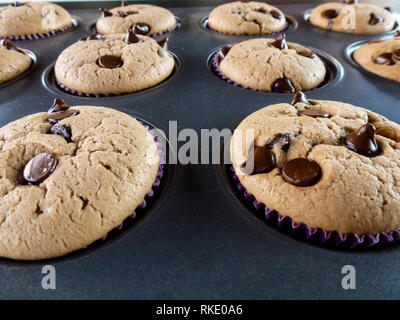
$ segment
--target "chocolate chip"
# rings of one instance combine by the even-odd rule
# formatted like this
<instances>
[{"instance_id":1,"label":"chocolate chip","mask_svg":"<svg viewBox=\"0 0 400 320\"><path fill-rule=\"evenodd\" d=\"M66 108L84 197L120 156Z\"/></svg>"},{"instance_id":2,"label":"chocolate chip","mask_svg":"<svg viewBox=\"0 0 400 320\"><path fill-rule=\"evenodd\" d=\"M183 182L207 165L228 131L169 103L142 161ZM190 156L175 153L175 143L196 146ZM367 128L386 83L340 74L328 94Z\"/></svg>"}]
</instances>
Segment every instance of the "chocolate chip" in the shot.
<instances>
[{"instance_id":1,"label":"chocolate chip","mask_svg":"<svg viewBox=\"0 0 400 320\"><path fill-rule=\"evenodd\" d=\"M285 34L280 34L276 39L276 40L269 44L272 46L278 49L283 50L287 50L288 48L286 41L286 37Z\"/></svg>"},{"instance_id":2,"label":"chocolate chip","mask_svg":"<svg viewBox=\"0 0 400 320\"><path fill-rule=\"evenodd\" d=\"M333 19L337 17L338 17L339 13L337 10L333 9L329 9L322 12L322 17L328 19Z\"/></svg>"},{"instance_id":3,"label":"chocolate chip","mask_svg":"<svg viewBox=\"0 0 400 320\"><path fill-rule=\"evenodd\" d=\"M48 111L48 114L56 113L57 112L64 111L69 109L69 107L65 100L61 98L55 98L52 105Z\"/></svg>"},{"instance_id":4,"label":"chocolate chip","mask_svg":"<svg viewBox=\"0 0 400 320\"><path fill-rule=\"evenodd\" d=\"M164 37L164 38L158 41L157 42L159 46L166 50L168 49L168 39L169 41L168 37Z\"/></svg>"},{"instance_id":5,"label":"chocolate chip","mask_svg":"<svg viewBox=\"0 0 400 320\"><path fill-rule=\"evenodd\" d=\"M130 15L137 14L140 12L134 11L117 11L116 16L120 17L124 17L123 18L128 16Z\"/></svg>"},{"instance_id":6,"label":"chocolate chip","mask_svg":"<svg viewBox=\"0 0 400 320\"><path fill-rule=\"evenodd\" d=\"M382 65L394 65L395 63L395 62L392 57L392 54L390 53L384 53L376 57L373 61L374 63Z\"/></svg>"},{"instance_id":7,"label":"chocolate chip","mask_svg":"<svg viewBox=\"0 0 400 320\"><path fill-rule=\"evenodd\" d=\"M374 13L371 13L370 16L369 24L371 25L375 25L382 22L383 20L382 18L378 16Z\"/></svg>"},{"instance_id":8,"label":"chocolate chip","mask_svg":"<svg viewBox=\"0 0 400 320\"><path fill-rule=\"evenodd\" d=\"M21 49L17 47L10 41L6 39L2 39L1 41L0 39L0 45L6 47L7 50L9 50L17 52L24 54L26 53Z\"/></svg>"},{"instance_id":9,"label":"chocolate chip","mask_svg":"<svg viewBox=\"0 0 400 320\"><path fill-rule=\"evenodd\" d=\"M72 142L71 137L72 139L72 134L71 129L69 126L58 124L56 124L52 126L50 130L51 134L59 135L63 137L68 143Z\"/></svg>"},{"instance_id":10,"label":"chocolate chip","mask_svg":"<svg viewBox=\"0 0 400 320\"><path fill-rule=\"evenodd\" d=\"M127 1L122 1L121 4L121 6L128 6L129 4L129 2Z\"/></svg>"},{"instance_id":11,"label":"chocolate chip","mask_svg":"<svg viewBox=\"0 0 400 320\"><path fill-rule=\"evenodd\" d=\"M384 9L390 12L392 12L392 11L391 7L384 7Z\"/></svg>"},{"instance_id":12,"label":"chocolate chip","mask_svg":"<svg viewBox=\"0 0 400 320\"><path fill-rule=\"evenodd\" d=\"M291 133L279 133L277 134L276 134L271 138L267 141L266 146L267 148L272 149L277 143L281 143L282 141L281 149L282 151L287 152L289 149L292 138L296 137L295 136L295 134Z\"/></svg>"},{"instance_id":13,"label":"chocolate chip","mask_svg":"<svg viewBox=\"0 0 400 320\"><path fill-rule=\"evenodd\" d=\"M265 14L269 12L263 8L258 8L254 11L258 11L257 12Z\"/></svg>"},{"instance_id":14,"label":"chocolate chip","mask_svg":"<svg viewBox=\"0 0 400 320\"><path fill-rule=\"evenodd\" d=\"M357 4L358 2L358 0L342 0L342 3L349 4Z\"/></svg>"},{"instance_id":15,"label":"chocolate chip","mask_svg":"<svg viewBox=\"0 0 400 320\"><path fill-rule=\"evenodd\" d=\"M93 40L99 40L103 39L103 35L96 33L97 34L93 34L87 37L84 37L80 39L80 41Z\"/></svg>"},{"instance_id":16,"label":"chocolate chip","mask_svg":"<svg viewBox=\"0 0 400 320\"><path fill-rule=\"evenodd\" d=\"M100 8L101 16L102 18L107 17L113 16L112 12L109 11L103 8Z\"/></svg>"},{"instance_id":17,"label":"chocolate chip","mask_svg":"<svg viewBox=\"0 0 400 320\"><path fill-rule=\"evenodd\" d=\"M299 115L302 116L306 116L314 118L330 118L331 116L329 113L324 111L320 109L305 109L301 111L299 111Z\"/></svg>"},{"instance_id":18,"label":"chocolate chip","mask_svg":"<svg viewBox=\"0 0 400 320\"><path fill-rule=\"evenodd\" d=\"M290 102L291 105L294 105L299 102L309 105L311 105L311 104L307 99L305 94L301 91L297 91Z\"/></svg>"},{"instance_id":19,"label":"chocolate chip","mask_svg":"<svg viewBox=\"0 0 400 320\"><path fill-rule=\"evenodd\" d=\"M282 175L284 180L289 183L296 186L301 187L306 187L311 186L315 184L320 180L322 173L321 167L315 162L304 158L297 158L286 163L282 170Z\"/></svg>"},{"instance_id":20,"label":"chocolate chip","mask_svg":"<svg viewBox=\"0 0 400 320\"><path fill-rule=\"evenodd\" d=\"M114 68L118 68L122 67L123 63L123 60L119 57L112 55L106 55L99 57L96 62L98 66L102 67L103 68L113 69Z\"/></svg>"},{"instance_id":21,"label":"chocolate chip","mask_svg":"<svg viewBox=\"0 0 400 320\"><path fill-rule=\"evenodd\" d=\"M151 29L150 25L149 25L146 23L142 23L138 22L140 23L135 23L131 26L136 34L146 35L149 34L149 33Z\"/></svg>"},{"instance_id":22,"label":"chocolate chip","mask_svg":"<svg viewBox=\"0 0 400 320\"><path fill-rule=\"evenodd\" d=\"M282 16L281 15L278 11L274 10L271 10L270 13L271 14L273 18L277 19L281 19Z\"/></svg>"},{"instance_id":23,"label":"chocolate chip","mask_svg":"<svg viewBox=\"0 0 400 320\"><path fill-rule=\"evenodd\" d=\"M293 93L296 91L291 81L291 80L286 77L282 77L284 78L277 79L273 84L272 87L272 91L278 93Z\"/></svg>"},{"instance_id":24,"label":"chocolate chip","mask_svg":"<svg viewBox=\"0 0 400 320\"><path fill-rule=\"evenodd\" d=\"M392 58L396 60L400 61L400 48L396 49L395 49L392 55Z\"/></svg>"},{"instance_id":25,"label":"chocolate chip","mask_svg":"<svg viewBox=\"0 0 400 320\"><path fill-rule=\"evenodd\" d=\"M302 51L297 51L297 54L311 59L315 57L314 51L313 53L311 50L305 51L307 50L300 50Z\"/></svg>"},{"instance_id":26,"label":"chocolate chip","mask_svg":"<svg viewBox=\"0 0 400 320\"><path fill-rule=\"evenodd\" d=\"M375 139L375 133L376 129L373 124L368 123L361 126L360 128L346 136L345 141L346 146L351 150L362 155L369 157L373 157L379 154L379 150L378 145Z\"/></svg>"},{"instance_id":27,"label":"chocolate chip","mask_svg":"<svg viewBox=\"0 0 400 320\"><path fill-rule=\"evenodd\" d=\"M241 165L242 171L246 174L252 174L267 173L271 171L276 167L275 158L274 154L269 148L265 147L254 146L254 151L250 153L245 163Z\"/></svg>"},{"instance_id":28,"label":"chocolate chip","mask_svg":"<svg viewBox=\"0 0 400 320\"><path fill-rule=\"evenodd\" d=\"M69 109L67 110L58 112L50 114L47 119L53 125L66 118L69 117L78 115L80 113L79 110L73 109Z\"/></svg>"},{"instance_id":29,"label":"chocolate chip","mask_svg":"<svg viewBox=\"0 0 400 320\"><path fill-rule=\"evenodd\" d=\"M141 39L137 37L134 31L134 29L132 25L128 30L125 40L126 43L131 44L135 43L139 43L144 42Z\"/></svg>"},{"instance_id":30,"label":"chocolate chip","mask_svg":"<svg viewBox=\"0 0 400 320\"><path fill-rule=\"evenodd\" d=\"M32 158L26 165L23 171L23 176L26 181L30 183L38 183L46 179L55 169L57 165L57 159L52 155L48 153L41 153Z\"/></svg>"}]
</instances>

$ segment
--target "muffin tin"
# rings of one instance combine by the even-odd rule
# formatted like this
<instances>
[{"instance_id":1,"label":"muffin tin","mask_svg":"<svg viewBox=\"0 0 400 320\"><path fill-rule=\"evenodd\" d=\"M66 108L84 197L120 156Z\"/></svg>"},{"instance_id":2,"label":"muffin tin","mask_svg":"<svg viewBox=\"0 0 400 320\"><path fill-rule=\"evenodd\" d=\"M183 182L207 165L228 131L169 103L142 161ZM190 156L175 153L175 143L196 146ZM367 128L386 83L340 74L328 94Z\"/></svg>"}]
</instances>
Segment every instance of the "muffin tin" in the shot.
<instances>
[{"instance_id":1,"label":"muffin tin","mask_svg":"<svg viewBox=\"0 0 400 320\"><path fill-rule=\"evenodd\" d=\"M315 298L336 299L361 298L400 298L396 261L400 258L400 251L398 245L363 251L329 249L311 245L282 233L262 221L236 190L227 172L228 165L204 164L174 165L166 165L166 173L159 193L143 218L103 242L61 258L35 262L22 262L0 259L0 298L65 299L83 298L142 299L267 299ZM74 30L45 39L30 41L18 41L17 45L36 54L37 60L33 70L0 90L0 126L32 113L46 111L55 97L62 97L71 105L101 105L111 107L147 121L168 134L169 121L177 121L178 129L192 128L199 134L201 129L233 129L244 117L266 105L289 101L293 95L261 92L236 87L218 79L209 69L209 58L216 49L227 43L232 43L251 38L210 32L203 28L202 21L220 1L198 0L193 7L186 0L150 2L169 8L181 21L181 27L169 33L169 50L175 54L180 63L176 74L161 85L137 93L111 97L81 97L68 94L54 87L51 72L52 65L63 49L90 33L90 26L98 16L98 7L113 8L119 2L77 2L60 4L81 21ZM314 27L304 19L304 12L312 7L311 3L282 5L270 0L296 21L299 27L287 31L287 40L313 48L339 71L332 81L307 93L308 98L345 101L377 112L396 122L400 122L400 84L363 71L348 60L345 48L356 42L375 38L380 36L333 33ZM45 290L41 288L42 267L47 264L55 265L57 275L57 290ZM353 265L357 272L357 290L343 290L341 284L343 275L341 271L344 265ZM170 154L176 154L182 141L176 145L169 135Z\"/></svg>"}]
</instances>

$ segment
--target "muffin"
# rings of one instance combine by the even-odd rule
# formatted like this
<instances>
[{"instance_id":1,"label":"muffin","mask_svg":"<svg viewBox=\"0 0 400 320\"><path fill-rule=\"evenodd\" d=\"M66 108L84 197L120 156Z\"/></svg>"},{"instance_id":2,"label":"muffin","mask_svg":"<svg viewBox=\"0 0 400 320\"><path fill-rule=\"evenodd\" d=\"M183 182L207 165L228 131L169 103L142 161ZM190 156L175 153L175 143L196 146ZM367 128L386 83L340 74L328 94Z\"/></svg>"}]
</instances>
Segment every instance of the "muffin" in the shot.
<instances>
[{"instance_id":1,"label":"muffin","mask_svg":"<svg viewBox=\"0 0 400 320\"><path fill-rule=\"evenodd\" d=\"M156 85L165 80L173 71L175 62L173 57L166 49L166 38L157 42L152 38L141 35L136 35L131 28L127 34L94 35L77 42L64 50L57 59L55 66L55 75L60 86L65 90L78 95L119 95L139 91Z\"/></svg>"},{"instance_id":2,"label":"muffin","mask_svg":"<svg viewBox=\"0 0 400 320\"><path fill-rule=\"evenodd\" d=\"M136 24L136 33L140 33L144 35L154 35L159 34L173 30L176 27L177 23L175 16L168 10L158 6L143 4L129 4L123 0L122 6L114 8L110 10L100 9L101 15L96 24L97 33L108 34L123 33L127 31L132 25Z\"/></svg>"},{"instance_id":3,"label":"muffin","mask_svg":"<svg viewBox=\"0 0 400 320\"><path fill-rule=\"evenodd\" d=\"M284 33L275 40L267 38L261 38L244 41L231 46L224 46L214 57L214 61L213 65L220 77L224 79L247 88L255 90L282 93L293 93L298 90L310 90L317 87L324 81L326 73L326 69L324 64L318 56L309 49L295 43L286 42Z\"/></svg>"},{"instance_id":4,"label":"muffin","mask_svg":"<svg viewBox=\"0 0 400 320\"><path fill-rule=\"evenodd\" d=\"M27 71L32 64L32 60L26 52L19 48L14 45L8 40L2 39L4 40L0 40L0 85L15 78Z\"/></svg>"},{"instance_id":5,"label":"muffin","mask_svg":"<svg viewBox=\"0 0 400 320\"><path fill-rule=\"evenodd\" d=\"M14 40L43 38L66 30L72 27L72 21L69 13L59 5L45 2L15 2L14 4L0 7L0 38L5 38Z\"/></svg>"},{"instance_id":6,"label":"muffin","mask_svg":"<svg viewBox=\"0 0 400 320\"><path fill-rule=\"evenodd\" d=\"M287 24L285 16L282 11L275 7L262 2L254 2L236 1L220 5L213 9L208 18L208 26L212 29L223 33L239 35L259 35L270 34L282 31L287 27Z\"/></svg>"},{"instance_id":7,"label":"muffin","mask_svg":"<svg viewBox=\"0 0 400 320\"><path fill-rule=\"evenodd\" d=\"M400 82L400 34L397 33L394 38L382 39L375 39L363 45L353 53L353 59L363 68L373 73L386 78Z\"/></svg>"},{"instance_id":8,"label":"muffin","mask_svg":"<svg viewBox=\"0 0 400 320\"><path fill-rule=\"evenodd\" d=\"M0 129L0 231L0 257L25 260L36 260L57 257L85 247L104 236L134 212L137 207L141 206L146 196L152 193L152 184L157 181L160 161L156 144L152 135L135 119L121 112L103 107L81 106L70 107L61 99L56 99L48 112L37 113L12 122Z\"/></svg>"},{"instance_id":9,"label":"muffin","mask_svg":"<svg viewBox=\"0 0 400 320\"><path fill-rule=\"evenodd\" d=\"M235 130L231 143L231 160L239 183L247 193L253 195L256 202L264 204L269 210L277 210L281 219L287 217L293 221L292 228L302 224L309 228L323 230L326 238L327 232L337 232L342 240L346 234L352 234L359 242L362 234L375 235L391 232L400 228L400 126L371 111L338 101L309 100L299 91L290 103L282 103L268 106L253 113L243 120Z\"/></svg>"},{"instance_id":10,"label":"muffin","mask_svg":"<svg viewBox=\"0 0 400 320\"><path fill-rule=\"evenodd\" d=\"M357 1L348 1L348 3L337 3L333 2L322 4L313 9L309 18L310 23L318 27L329 30L339 32L361 34L377 34L387 32L393 30L396 22L393 14L387 9L372 4L362 3L358 4Z\"/></svg>"}]
</instances>

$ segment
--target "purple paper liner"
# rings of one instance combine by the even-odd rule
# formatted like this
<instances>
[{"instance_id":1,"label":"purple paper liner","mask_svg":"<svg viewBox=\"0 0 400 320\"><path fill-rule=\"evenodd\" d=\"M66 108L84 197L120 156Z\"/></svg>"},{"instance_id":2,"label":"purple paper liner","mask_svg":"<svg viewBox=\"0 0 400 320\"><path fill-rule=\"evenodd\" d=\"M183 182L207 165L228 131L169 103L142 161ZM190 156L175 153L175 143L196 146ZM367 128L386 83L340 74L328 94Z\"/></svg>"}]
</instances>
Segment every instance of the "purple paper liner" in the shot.
<instances>
[{"instance_id":1,"label":"purple paper liner","mask_svg":"<svg viewBox=\"0 0 400 320\"><path fill-rule=\"evenodd\" d=\"M236 174L233 166L230 166L230 170L234 181L237 187L243 195L246 202L251 203L257 212L264 212L264 217L268 224L274 226L279 230L296 237L316 245L325 246L331 246L341 248L353 249L357 248L369 248L374 246L388 244L400 240L400 230L393 230L389 232L381 232L373 235L371 234L362 234L360 235L352 233L343 234L337 231L326 231L321 228L310 227L303 223L298 223L294 221L290 217L281 215L278 211L269 208L263 203L256 200L254 196L247 191Z\"/></svg>"},{"instance_id":2,"label":"purple paper liner","mask_svg":"<svg viewBox=\"0 0 400 320\"><path fill-rule=\"evenodd\" d=\"M12 40L10 41L30 40L34 40L51 37L61 33L66 32L74 28L75 26L74 22L72 20L71 26L61 29L51 30L45 33L40 33L29 35L11 36L1 37L0 35L0 40L5 39Z\"/></svg>"},{"instance_id":3,"label":"purple paper liner","mask_svg":"<svg viewBox=\"0 0 400 320\"><path fill-rule=\"evenodd\" d=\"M227 33L219 31L211 27L208 22L208 16L205 24L205 28L217 33L225 35L237 36L241 36L246 35L248 34L239 34ZM289 27L289 24L286 18L286 22L283 28L279 31L273 32L274 33L255 35L247 35L250 36L273 36L283 32L287 31Z\"/></svg>"},{"instance_id":4,"label":"purple paper liner","mask_svg":"<svg viewBox=\"0 0 400 320\"><path fill-rule=\"evenodd\" d=\"M145 196L145 197L140 205L138 205L131 215L130 215L118 226L109 232L116 230L122 230L124 227L124 222L128 220L135 219L137 216L137 211L144 210L147 206L147 201L153 198L156 190L160 187L162 177L164 173L165 155L164 151L162 149L162 145L158 142L158 138L150 129L148 125L137 119L135 119L145 127L148 132L152 135L157 146L158 153L159 157L159 166L155 181L152 185L152 187L149 192ZM103 242L107 240L107 233L103 238L99 239Z\"/></svg>"}]
</instances>

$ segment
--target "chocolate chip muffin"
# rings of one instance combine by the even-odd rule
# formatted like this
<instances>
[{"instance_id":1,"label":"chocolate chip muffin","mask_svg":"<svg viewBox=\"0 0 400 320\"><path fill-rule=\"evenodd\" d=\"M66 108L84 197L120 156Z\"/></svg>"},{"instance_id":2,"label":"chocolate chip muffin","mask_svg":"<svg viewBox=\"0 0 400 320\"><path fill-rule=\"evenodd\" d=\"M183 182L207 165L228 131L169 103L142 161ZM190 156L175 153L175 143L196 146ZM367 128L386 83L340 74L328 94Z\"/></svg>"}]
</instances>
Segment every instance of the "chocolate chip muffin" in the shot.
<instances>
[{"instance_id":1,"label":"chocolate chip muffin","mask_svg":"<svg viewBox=\"0 0 400 320\"><path fill-rule=\"evenodd\" d=\"M152 135L136 120L126 114L105 107L79 106L70 107L61 99L56 99L49 111L31 115L10 123L0 129L0 257L25 260L36 260L57 257L85 247L106 235L109 231L118 226L142 203L145 197L152 189L152 185L156 179L159 166L159 158L156 144Z\"/></svg>"},{"instance_id":2,"label":"chocolate chip muffin","mask_svg":"<svg viewBox=\"0 0 400 320\"><path fill-rule=\"evenodd\" d=\"M326 74L326 69L324 64L317 55L307 48L295 43L286 42L284 33L276 39L261 38L244 41L232 46L224 46L214 57L214 66L217 72L220 76L244 87L255 90L266 91L281 93L293 93L297 90L309 90L317 87L323 82Z\"/></svg>"},{"instance_id":3,"label":"chocolate chip muffin","mask_svg":"<svg viewBox=\"0 0 400 320\"><path fill-rule=\"evenodd\" d=\"M297 93L290 103L282 103L268 106L253 113L241 122L234 132L231 144L231 157L234 170L243 186L258 202L263 203L269 208L278 211L281 216L289 217L296 223L303 223L310 227L347 234L375 234L400 228L400 126L371 111L348 104L335 101L309 100L301 93Z\"/></svg>"},{"instance_id":4,"label":"chocolate chip muffin","mask_svg":"<svg viewBox=\"0 0 400 320\"><path fill-rule=\"evenodd\" d=\"M97 31L102 34L108 34L123 33L135 24L137 29L136 33L147 35L154 35L163 33L172 30L176 27L177 23L175 16L168 10L158 6L142 4L129 4L123 0L122 6L114 8L110 10L100 9L101 13L101 18L99 18L96 24Z\"/></svg>"},{"instance_id":5,"label":"chocolate chip muffin","mask_svg":"<svg viewBox=\"0 0 400 320\"><path fill-rule=\"evenodd\" d=\"M2 39L4 40L0 40L0 85L15 78L27 71L32 64L32 60L26 52L19 48L14 45L8 40Z\"/></svg>"},{"instance_id":6,"label":"chocolate chip muffin","mask_svg":"<svg viewBox=\"0 0 400 320\"><path fill-rule=\"evenodd\" d=\"M210 28L223 33L239 35L245 34L248 35L257 35L270 34L282 31L286 28L287 24L285 16L282 11L275 7L262 2L235 1L221 5L213 9L208 18L208 25Z\"/></svg>"},{"instance_id":7,"label":"chocolate chip muffin","mask_svg":"<svg viewBox=\"0 0 400 320\"><path fill-rule=\"evenodd\" d=\"M400 82L400 35L398 32L393 38L383 39L375 39L363 45L353 53L353 58L360 66L369 71L380 76Z\"/></svg>"},{"instance_id":8,"label":"chocolate chip muffin","mask_svg":"<svg viewBox=\"0 0 400 320\"><path fill-rule=\"evenodd\" d=\"M66 30L72 27L72 21L69 13L59 5L45 2L15 2L14 4L0 7L0 38L6 38L14 40L39 38L49 36Z\"/></svg>"},{"instance_id":9,"label":"chocolate chip muffin","mask_svg":"<svg viewBox=\"0 0 400 320\"><path fill-rule=\"evenodd\" d=\"M393 14L387 9L372 4L362 3L359 4L353 0L340 3L333 2L322 4L313 9L309 18L309 21L314 25L321 28L339 32L361 34L377 34L387 32L393 30L396 22Z\"/></svg>"},{"instance_id":10,"label":"chocolate chip muffin","mask_svg":"<svg viewBox=\"0 0 400 320\"><path fill-rule=\"evenodd\" d=\"M153 86L165 80L173 71L175 62L173 57L167 50L166 38L157 42L153 39L145 36L134 34L132 27L127 34L95 35L83 39L65 49L58 58L55 65L55 74L60 86L65 90L80 95L118 95L142 90Z\"/></svg>"}]
</instances>

